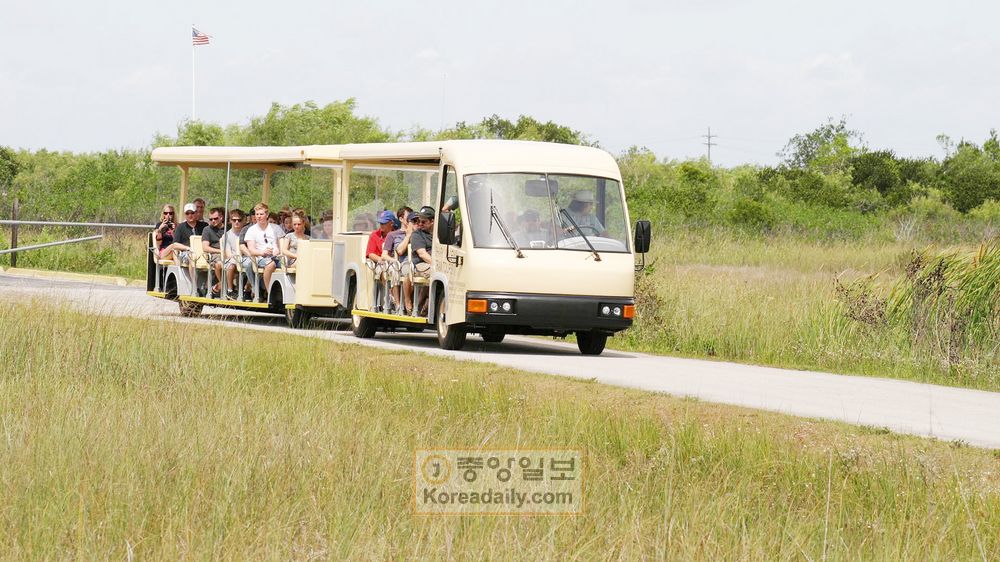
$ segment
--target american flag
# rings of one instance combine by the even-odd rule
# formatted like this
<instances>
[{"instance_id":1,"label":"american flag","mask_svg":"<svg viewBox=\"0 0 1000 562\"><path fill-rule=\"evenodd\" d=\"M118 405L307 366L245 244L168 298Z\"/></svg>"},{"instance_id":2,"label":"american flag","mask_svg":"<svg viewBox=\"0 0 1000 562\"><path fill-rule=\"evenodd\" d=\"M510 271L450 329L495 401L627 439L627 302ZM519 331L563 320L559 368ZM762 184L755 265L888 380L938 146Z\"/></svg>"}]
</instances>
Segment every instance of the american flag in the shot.
<instances>
[{"instance_id":1,"label":"american flag","mask_svg":"<svg viewBox=\"0 0 1000 562\"><path fill-rule=\"evenodd\" d=\"M210 36L198 31L196 28L192 27L192 45L205 45L209 44Z\"/></svg>"}]
</instances>

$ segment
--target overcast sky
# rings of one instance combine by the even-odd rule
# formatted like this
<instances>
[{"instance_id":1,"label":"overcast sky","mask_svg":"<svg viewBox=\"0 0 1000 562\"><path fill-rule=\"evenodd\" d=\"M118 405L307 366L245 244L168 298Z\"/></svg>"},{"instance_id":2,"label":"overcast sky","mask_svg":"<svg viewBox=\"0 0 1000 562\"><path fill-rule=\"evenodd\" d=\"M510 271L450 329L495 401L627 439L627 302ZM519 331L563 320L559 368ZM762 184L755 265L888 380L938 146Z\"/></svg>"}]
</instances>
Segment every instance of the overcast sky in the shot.
<instances>
[{"instance_id":1,"label":"overcast sky","mask_svg":"<svg viewBox=\"0 0 1000 562\"><path fill-rule=\"evenodd\" d=\"M614 154L632 145L646 146L662 157L679 159L704 155L706 127L717 135L712 160L720 164L771 163L788 138L845 114L871 147L890 148L903 155L941 156L936 134L981 142L1000 121L997 108L1000 101L1000 5L994 2L852 1L837 2L697 0L610 2L581 1L427 2L259 1L69 2L3 0L0 32L0 144L19 148L84 151L148 146L157 131L171 134L192 112L191 23L212 37L210 45L194 48L197 118L226 125L266 113L272 101L289 104L313 100L321 105L354 96L360 112L397 131L419 126L435 129L462 120L473 122L495 113L512 120L522 113L579 129Z\"/></svg>"}]
</instances>

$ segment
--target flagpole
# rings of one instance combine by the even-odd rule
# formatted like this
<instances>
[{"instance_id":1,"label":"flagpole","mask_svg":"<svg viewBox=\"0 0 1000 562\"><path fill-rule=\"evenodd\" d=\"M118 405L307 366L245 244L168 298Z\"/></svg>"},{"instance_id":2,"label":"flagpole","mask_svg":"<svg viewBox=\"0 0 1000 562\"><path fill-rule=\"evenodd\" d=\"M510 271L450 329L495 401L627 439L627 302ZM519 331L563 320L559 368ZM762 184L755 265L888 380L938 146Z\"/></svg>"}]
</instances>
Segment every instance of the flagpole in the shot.
<instances>
[{"instance_id":1,"label":"flagpole","mask_svg":"<svg viewBox=\"0 0 1000 562\"><path fill-rule=\"evenodd\" d=\"M191 120L194 121L196 120L196 112L195 79L195 46L192 39L191 48L191 55L192 83L192 107ZM192 24L192 29L194 29L194 24Z\"/></svg>"}]
</instances>

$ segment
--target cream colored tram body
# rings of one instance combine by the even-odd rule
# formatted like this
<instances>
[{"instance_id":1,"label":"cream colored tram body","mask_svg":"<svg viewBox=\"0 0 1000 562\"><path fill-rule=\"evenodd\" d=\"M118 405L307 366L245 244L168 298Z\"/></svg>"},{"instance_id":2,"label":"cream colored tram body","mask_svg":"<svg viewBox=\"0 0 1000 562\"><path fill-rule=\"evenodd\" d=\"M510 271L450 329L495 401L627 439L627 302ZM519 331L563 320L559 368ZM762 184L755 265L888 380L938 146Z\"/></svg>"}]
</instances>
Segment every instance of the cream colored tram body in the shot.
<instances>
[{"instance_id":1,"label":"cream colored tram body","mask_svg":"<svg viewBox=\"0 0 1000 562\"><path fill-rule=\"evenodd\" d=\"M518 141L459 140L455 141L252 148L208 147L157 148L153 153L154 162L182 169L181 203L187 202L187 177L191 167L261 170L261 200L267 202L272 174L303 167L330 171L329 239L302 241L294 271L277 271L261 294L267 294L267 302L199 295L202 264L165 263L150 251L147 289L152 296L177 300L184 314L198 314L204 305L285 313L292 325L301 326L312 316L350 317L356 336L371 337L382 331L434 329L442 348L461 349L469 333L497 343L508 334L575 336L582 353L595 355L603 350L607 337L630 327L634 313L634 282L636 254L648 250L649 223L639 220L634 239L618 165L608 153L589 147ZM422 224L432 239L432 260L420 270L366 260L365 252L371 228L359 228L353 185L362 174L392 171L417 177L406 203L414 209L434 210L434 225ZM407 312L395 296L402 280L414 286L414 306ZM390 206L377 192L368 206ZM209 201L207 207L222 206L223 202Z\"/></svg>"}]
</instances>

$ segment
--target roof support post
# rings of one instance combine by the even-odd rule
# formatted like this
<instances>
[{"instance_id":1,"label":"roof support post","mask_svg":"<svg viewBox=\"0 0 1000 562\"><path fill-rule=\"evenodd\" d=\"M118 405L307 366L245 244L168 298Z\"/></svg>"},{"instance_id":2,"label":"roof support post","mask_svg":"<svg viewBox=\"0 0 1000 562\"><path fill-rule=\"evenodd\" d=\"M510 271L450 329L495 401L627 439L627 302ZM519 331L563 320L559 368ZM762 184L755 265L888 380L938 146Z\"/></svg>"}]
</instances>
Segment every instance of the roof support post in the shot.
<instances>
[{"instance_id":1,"label":"roof support post","mask_svg":"<svg viewBox=\"0 0 1000 562\"><path fill-rule=\"evenodd\" d=\"M176 209L176 213L174 220L179 222L179 219L183 218L183 208L187 201L189 185L189 168L186 166L179 166L182 172L180 198L180 202Z\"/></svg>"},{"instance_id":2,"label":"roof support post","mask_svg":"<svg viewBox=\"0 0 1000 562\"><path fill-rule=\"evenodd\" d=\"M262 194L262 202L265 204L269 204L269 199L271 184L271 176L273 172L271 169L264 169L264 176Z\"/></svg>"},{"instance_id":3,"label":"roof support post","mask_svg":"<svg viewBox=\"0 0 1000 562\"><path fill-rule=\"evenodd\" d=\"M344 232L347 230L346 223L347 225L350 185L350 181L353 165L349 162L345 160L342 171L340 200L336 208L336 212L338 216L337 224L338 232Z\"/></svg>"},{"instance_id":4,"label":"roof support post","mask_svg":"<svg viewBox=\"0 0 1000 562\"><path fill-rule=\"evenodd\" d=\"M423 183L422 204L425 205L436 206L431 204L431 183L432 176L434 172L426 172L423 176Z\"/></svg>"}]
</instances>

